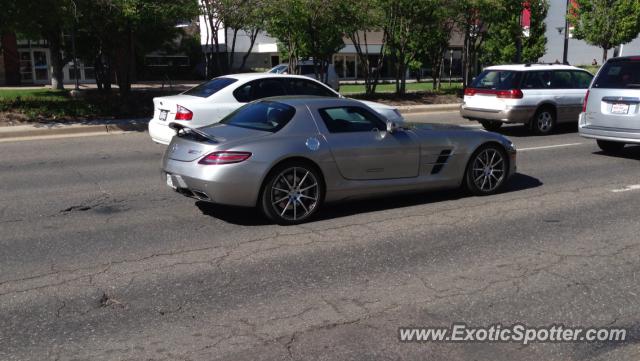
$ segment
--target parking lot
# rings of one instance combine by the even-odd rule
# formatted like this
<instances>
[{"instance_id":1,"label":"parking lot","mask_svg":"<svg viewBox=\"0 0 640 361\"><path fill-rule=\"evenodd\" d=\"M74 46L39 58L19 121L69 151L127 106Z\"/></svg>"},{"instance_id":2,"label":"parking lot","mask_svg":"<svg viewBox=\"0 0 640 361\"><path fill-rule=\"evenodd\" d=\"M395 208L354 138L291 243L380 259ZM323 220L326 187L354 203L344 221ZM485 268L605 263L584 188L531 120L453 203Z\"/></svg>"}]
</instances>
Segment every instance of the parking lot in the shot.
<instances>
[{"instance_id":1,"label":"parking lot","mask_svg":"<svg viewBox=\"0 0 640 361\"><path fill-rule=\"evenodd\" d=\"M0 143L0 359L5 360L148 360L517 360L637 360L640 354L640 283L638 279L640 252L637 206L640 199L640 147L629 147L619 156L604 155L593 141L578 137L575 126L562 127L555 135L534 137L521 126L507 126L499 131L513 141L518 149L518 172L504 193L488 197L470 197L456 190L386 197L327 206L311 223L287 227L270 224L255 210L208 205L172 192L160 177L160 160L165 147L152 143L145 133ZM537 327L554 324L628 328L630 341L619 343L535 343L527 346L505 343L399 343L398 328L408 326L446 326L460 322L479 326L520 323ZM407 120L477 126L452 113L408 114Z\"/></svg>"}]
</instances>

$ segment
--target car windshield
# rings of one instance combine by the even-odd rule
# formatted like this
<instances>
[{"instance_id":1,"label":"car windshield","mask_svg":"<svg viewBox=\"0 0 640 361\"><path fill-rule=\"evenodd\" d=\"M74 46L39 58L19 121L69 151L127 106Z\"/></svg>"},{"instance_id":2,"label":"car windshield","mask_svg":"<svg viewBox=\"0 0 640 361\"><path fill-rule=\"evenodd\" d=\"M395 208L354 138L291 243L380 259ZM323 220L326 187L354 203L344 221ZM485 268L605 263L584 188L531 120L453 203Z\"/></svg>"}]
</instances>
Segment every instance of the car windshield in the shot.
<instances>
[{"instance_id":1,"label":"car windshield","mask_svg":"<svg viewBox=\"0 0 640 361\"><path fill-rule=\"evenodd\" d=\"M276 132L284 127L293 117L296 109L291 106L282 103L271 101L261 101L259 102L251 103L244 106L229 115L219 122L222 124L263 131Z\"/></svg>"},{"instance_id":2,"label":"car windshield","mask_svg":"<svg viewBox=\"0 0 640 361\"><path fill-rule=\"evenodd\" d=\"M183 94L188 95L206 98L214 94L238 80L230 78L223 77L219 77L206 82L199 85L184 92Z\"/></svg>"},{"instance_id":3,"label":"car windshield","mask_svg":"<svg viewBox=\"0 0 640 361\"><path fill-rule=\"evenodd\" d=\"M623 60L607 62L599 73L593 85L594 88L611 88L615 89L640 88L640 59L638 60Z\"/></svg>"},{"instance_id":4,"label":"car windshield","mask_svg":"<svg viewBox=\"0 0 640 361\"><path fill-rule=\"evenodd\" d=\"M485 70L475 78L471 86L473 88L485 89L500 90L506 90L515 89L518 87L519 73L515 71L499 70Z\"/></svg>"}]
</instances>

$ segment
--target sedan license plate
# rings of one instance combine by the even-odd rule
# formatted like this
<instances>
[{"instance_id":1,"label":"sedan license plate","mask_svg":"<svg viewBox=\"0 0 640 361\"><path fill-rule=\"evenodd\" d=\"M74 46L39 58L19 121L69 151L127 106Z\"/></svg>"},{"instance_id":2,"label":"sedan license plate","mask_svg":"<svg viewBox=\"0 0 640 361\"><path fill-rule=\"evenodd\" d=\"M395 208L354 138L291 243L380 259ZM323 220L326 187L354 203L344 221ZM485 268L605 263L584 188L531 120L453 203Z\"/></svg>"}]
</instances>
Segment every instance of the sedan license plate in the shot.
<instances>
[{"instance_id":1,"label":"sedan license plate","mask_svg":"<svg viewBox=\"0 0 640 361\"><path fill-rule=\"evenodd\" d=\"M161 110L159 117L160 120L162 121L166 121L168 112L167 110Z\"/></svg>"},{"instance_id":2,"label":"sedan license plate","mask_svg":"<svg viewBox=\"0 0 640 361\"><path fill-rule=\"evenodd\" d=\"M611 113L614 114L628 114L629 110L629 104L619 103L614 103L613 105L612 103Z\"/></svg>"},{"instance_id":3,"label":"sedan license plate","mask_svg":"<svg viewBox=\"0 0 640 361\"><path fill-rule=\"evenodd\" d=\"M166 174L166 182L168 186L174 189L177 189L177 186L173 184L172 176L170 174Z\"/></svg>"}]
</instances>

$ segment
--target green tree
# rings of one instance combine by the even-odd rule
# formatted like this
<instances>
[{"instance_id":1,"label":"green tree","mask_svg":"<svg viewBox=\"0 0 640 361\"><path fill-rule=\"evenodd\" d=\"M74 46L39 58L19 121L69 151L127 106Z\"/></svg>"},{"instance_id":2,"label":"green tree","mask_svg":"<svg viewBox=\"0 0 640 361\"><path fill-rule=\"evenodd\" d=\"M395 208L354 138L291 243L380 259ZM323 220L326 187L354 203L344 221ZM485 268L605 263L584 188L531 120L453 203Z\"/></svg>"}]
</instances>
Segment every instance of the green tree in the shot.
<instances>
[{"instance_id":1,"label":"green tree","mask_svg":"<svg viewBox=\"0 0 640 361\"><path fill-rule=\"evenodd\" d=\"M547 15L549 6L547 0L534 0L526 2L519 0L502 0L500 6L497 10L498 18L503 19L492 24L491 31L487 33L482 49L481 61L483 64L528 63L536 62L546 52L546 26L544 21ZM530 10L530 27L527 33L523 32L521 13L526 9Z\"/></svg>"},{"instance_id":2,"label":"green tree","mask_svg":"<svg viewBox=\"0 0 640 361\"><path fill-rule=\"evenodd\" d=\"M353 44L360 64L359 73L364 79L365 91L367 95L374 94L380 75L380 70L384 63L386 36L386 32L381 31L384 26L385 16L380 0L346 0L342 2L342 9L337 13L345 19L341 21L345 24L344 31L345 37ZM383 34L381 43L377 51L370 51L370 34L375 31L379 31ZM375 62L371 61L372 54L376 58Z\"/></svg>"},{"instance_id":3,"label":"green tree","mask_svg":"<svg viewBox=\"0 0 640 361\"><path fill-rule=\"evenodd\" d=\"M420 60L428 49L426 48L427 40L433 37L436 32L440 31L441 24L438 20L439 9L444 3L440 0L424 0L420 1L408 0L383 0L383 8L386 18L384 29L387 43L386 51L388 56L392 59L395 68L396 88L396 94L403 96L406 92L406 78L409 65Z\"/></svg>"},{"instance_id":4,"label":"green tree","mask_svg":"<svg viewBox=\"0 0 640 361\"><path fill-rule=\"evenodd\" d=\"M640 1L636 0L575 0L573 5L569 12L569 21L574 27L574 37L583 40L592 45L602 48L603 52L602 61L606 62L608 50L618 45L628 43L638 36L640 29Z\"/></svg>"},{"instance_id":5,"label":"green tree","mask_svg":"<svg viewBox=\"0 0 640 361\"><path fill-rule=\"evenodd\" d=\"M78 41L84 43L87 55L93 53L93 58L100 55L107 59L108 63L113 64L121 95L126 96L131 88L131 83L135 77L135 71L136 57L157 49L175 38L182 30L176 27L177 22L194 18L198 13L198 5L197 0L77 0L81 35Z\"/></svg>"}]
</instances>

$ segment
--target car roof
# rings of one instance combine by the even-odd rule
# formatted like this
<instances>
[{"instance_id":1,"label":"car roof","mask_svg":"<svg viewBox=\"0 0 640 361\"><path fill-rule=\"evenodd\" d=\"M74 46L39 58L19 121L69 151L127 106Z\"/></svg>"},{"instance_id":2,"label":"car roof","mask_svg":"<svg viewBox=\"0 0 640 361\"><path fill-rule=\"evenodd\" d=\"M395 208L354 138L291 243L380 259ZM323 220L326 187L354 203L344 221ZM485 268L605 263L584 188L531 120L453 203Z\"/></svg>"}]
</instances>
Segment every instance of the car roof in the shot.
<instances>
[{"instance_id":1,"label":"car roof","mask_svg":"<svg viewBox=\"0 0 640 361\"><path fill-rule=\"evenodd\" d=\"M501 65L491 66L484 69L487 70L502 70L521 71L544 70L580 70L587 71L585 70L574 66L562 64L508 64L506 65Z\"/></svg>"},{"instance_id":2,"label":"car roof","mask_svg":"<svg viewBox=\"0 0 640 361\"><path fill-rule=\"evenodd\" d=\"M246 81L259 79L272 78L292 78L308 80L316 80L306 76L300 75L283 74L267 73L240 73L236 74L232 74L220 76L224 78L229 78L236 79L240 81Z\"/></svg>"},{"instance_id":3,"label":"car roof","mask_svg":"<svg viewBox=\"0 0 640 361\"><path fill-rule=\"evenodd\" d=\"M293 106L298 106L302 105L307 106L314 106L353 105L362 105L364 104L356 100L345 98L325 97L321 96L303 95L298 95L294 96L283 96L264 98L258 101L273 101Z\"/></svg>"}]
</instances>

